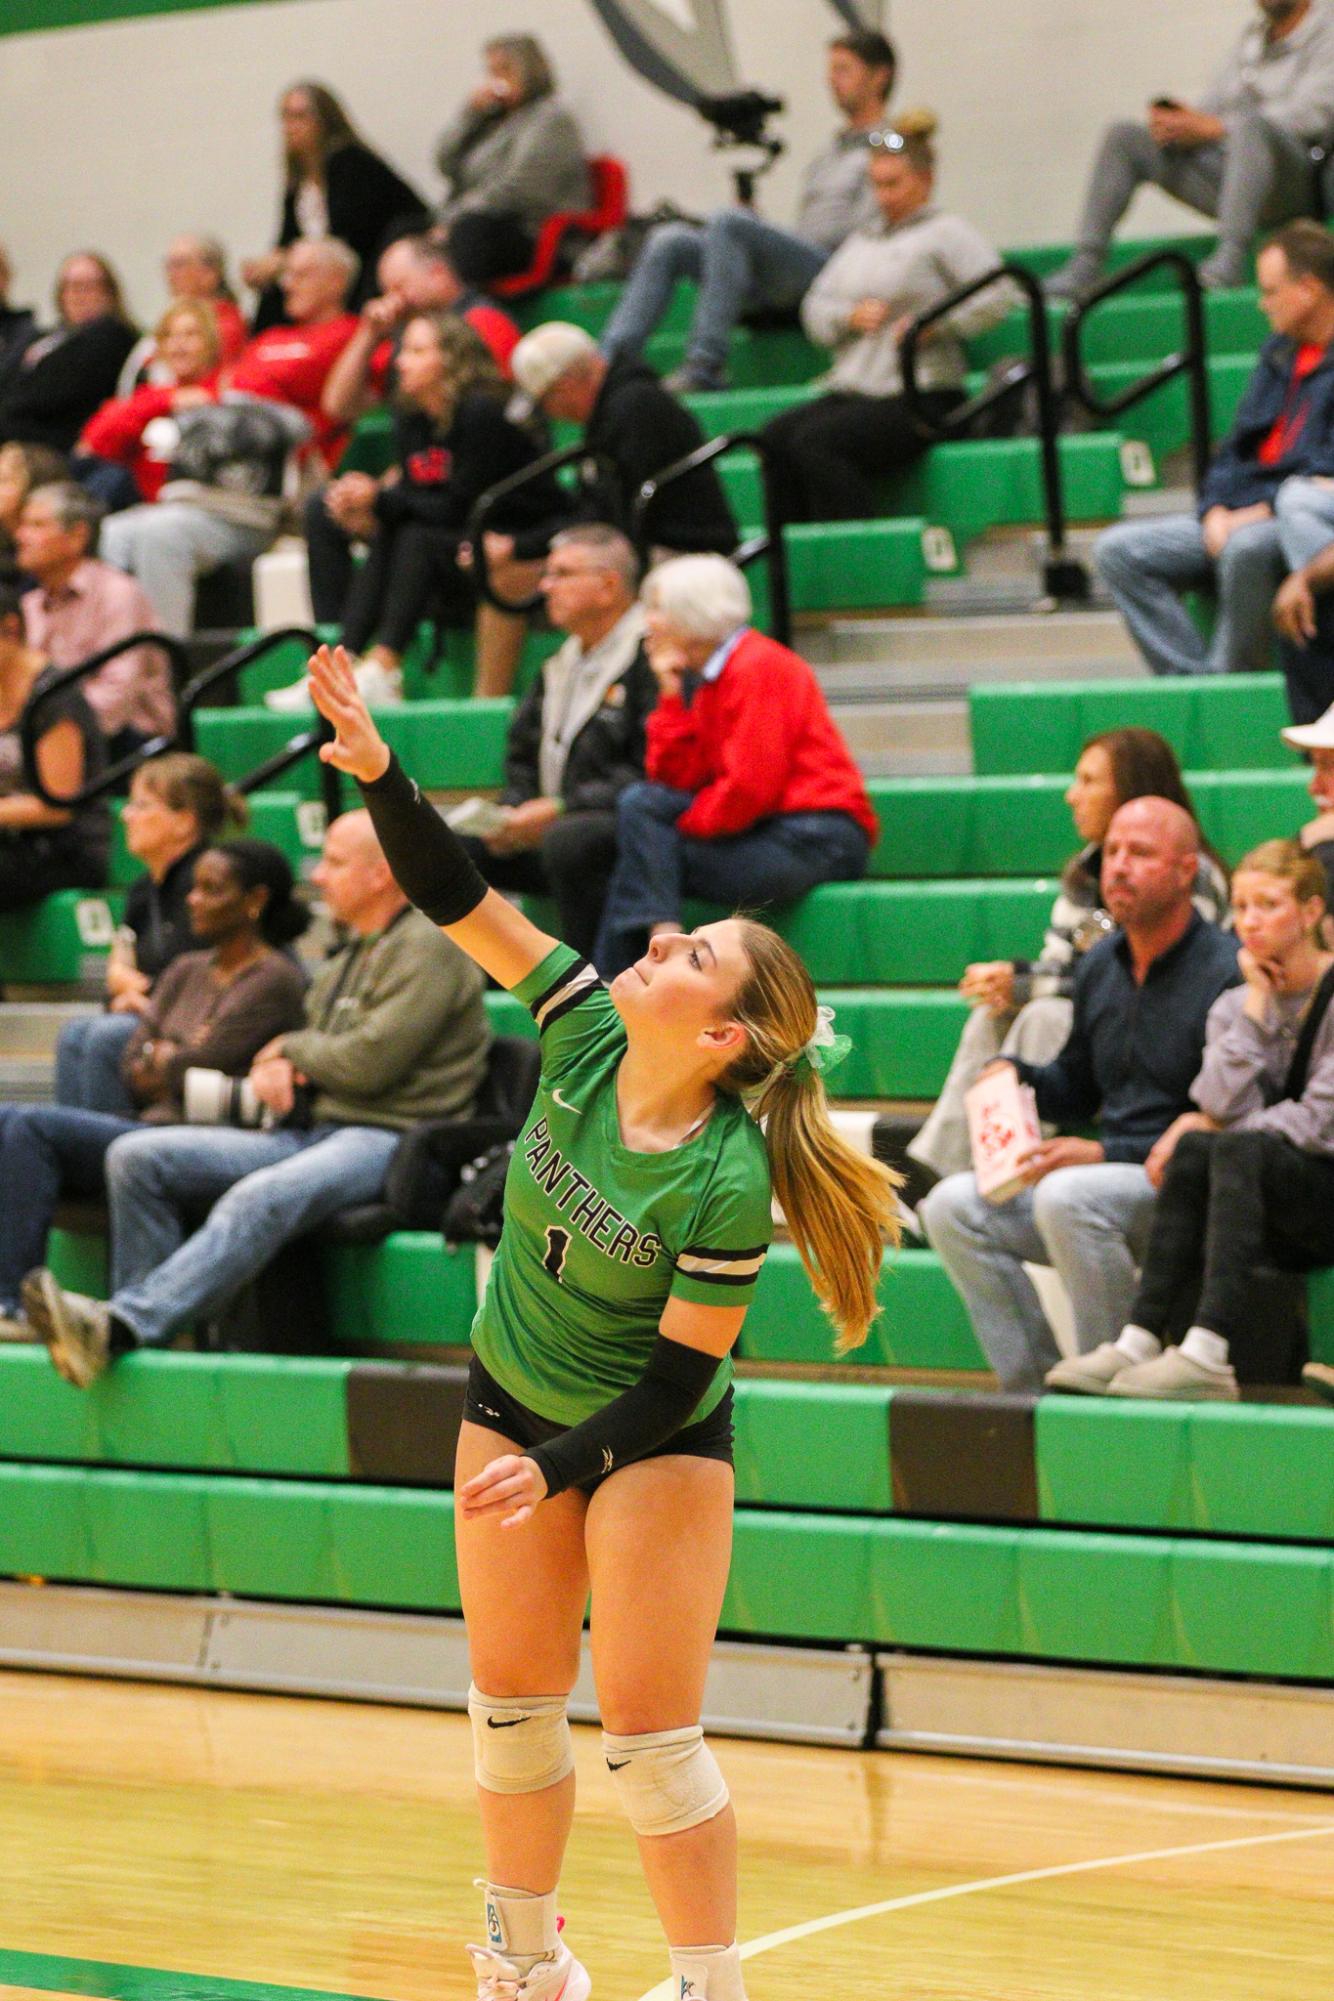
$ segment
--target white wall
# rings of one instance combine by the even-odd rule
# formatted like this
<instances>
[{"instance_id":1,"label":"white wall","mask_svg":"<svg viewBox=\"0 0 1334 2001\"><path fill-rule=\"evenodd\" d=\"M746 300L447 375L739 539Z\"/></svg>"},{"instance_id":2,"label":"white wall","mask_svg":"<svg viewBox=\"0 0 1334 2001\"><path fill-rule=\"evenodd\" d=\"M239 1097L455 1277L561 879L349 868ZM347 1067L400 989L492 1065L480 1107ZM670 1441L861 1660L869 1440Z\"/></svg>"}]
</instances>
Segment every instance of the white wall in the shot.
<instances>
[{"instance_id":1,"label":"white wall","mask_svg":"<svg viewBox=\"0 0 1334 2001\"><path fill-rule=\"evenodd\" d=\"M584 123L592 150L611 149L630 160L637 206L668 194L689 207L727 198L726 157L711 153L704 124L642 82L624 63L586 0L277 0L0 39L0 113L6 192L0 223L17 271L16 297L46 299L60 254L83 243L104 249L123 270L135 311L149 317L162 304L157 263L168 235L185 227L214 230L241 256L271 241L277 202L275 99L285 83L303 74L327 80L345 98L366 135L430 196L439 190L431 163L434 136L471 81L485 34L530 27L556 52L566 94ZM1134 111L1159 91L1191 97L1250 11L1249 0L891 0L890 25L903 59L898 105L930 103L942 117L943 198L972 215L1001 244L1069 236L1093 142L1108 117ZM839 24L826 0L730 0L741 77L789 99L789 155L765 186L764 207L779 221L791 210L797 163L820 144L831 123L822 85L823 45ZM1144 229L1181 225L1184 212L1149 196L1133 218Z\"/></svg>"}]
</instances>

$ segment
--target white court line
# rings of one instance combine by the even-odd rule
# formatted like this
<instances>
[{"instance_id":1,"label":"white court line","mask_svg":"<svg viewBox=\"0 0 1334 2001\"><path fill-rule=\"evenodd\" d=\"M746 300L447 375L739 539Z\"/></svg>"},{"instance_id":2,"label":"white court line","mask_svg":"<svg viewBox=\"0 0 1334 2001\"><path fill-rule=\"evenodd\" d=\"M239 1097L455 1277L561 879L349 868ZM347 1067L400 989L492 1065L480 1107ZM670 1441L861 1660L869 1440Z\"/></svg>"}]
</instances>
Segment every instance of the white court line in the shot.
<instances>
[{"instance_id":1,"label":"white court line","mask_svg":"<svg viewBox=\"0 0 1334 2001\"><path fill-rule=\"evenodd\" d=\"M740 1947L742 1961L826 1931L895 1912L1018 1885L1194 1855L1334 1836L1334 1822L1320 1826L1178 1846L1067 1863L932 1889L828 1915L761 1936ZM640 1996L640 2001L676 2001L676 1983L670 1977Z\"/></svg>"}]
</instances>

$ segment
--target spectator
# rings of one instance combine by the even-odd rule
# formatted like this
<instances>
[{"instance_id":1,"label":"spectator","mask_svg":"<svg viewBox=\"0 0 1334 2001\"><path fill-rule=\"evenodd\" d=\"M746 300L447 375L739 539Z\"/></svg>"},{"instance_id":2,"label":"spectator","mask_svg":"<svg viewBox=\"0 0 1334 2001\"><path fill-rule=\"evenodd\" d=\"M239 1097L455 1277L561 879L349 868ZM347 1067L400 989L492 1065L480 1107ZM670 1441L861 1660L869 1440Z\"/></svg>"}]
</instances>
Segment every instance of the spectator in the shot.
<instances>
[{"instance_id":1,"label":"spectator","mask_svg":"<svg viewBox=\"0 0 1334 2001\"><path fill-rule=\"evenodd\" d=\"M1334 1263L1334 1014L1334 955L1320 947L1320 925L1326 910L1321 865L1291 840L1264 843L1240 861L1233 882L1233 908L1243 985L1220 995L1209 1012L1202 1065L1190 1092L1197 1108L1179 1116L1150 1152L1145 1171L1159 1193L1138 1290L1116 1341L1058 1364L1047 1376L1048 1387L1087 1394L1199 1401L1238 1399L1238 1385L1290 1381L1298 1361L1265 1305L1273 1266L1299 1273ZM1183 1310L1194 1313L1180 1345L1163 1346Z\"/></svg>"},{"instance_id":2,"label":"spectator","mask_svg":"<svg viewBox=\"0 0 1334 2001\"><path fill-rule=\"evenodd\" d=\"M1334 122L1334 22L1326 0L1258 0L1260 19L1250 22L1197 108L1160 96L1150 105L1146 122L1121 121L1107 129L1092 175L1072 259L1046 282L1049 296L1077 299L1094 287L1102 275L1112 234L1140 185L1158 185L1191 208L1219 220L1218 248L1200 267L1201 281L1211 289L1243 285L1248 280L1250 247L1257 231L1309 212L1312 196L1311 144L1327 142Z\"/></svg>"},{"instance_id":3,"label":"spectator","mask_svg":"<svg viewBox=\"0 0 1334 2001\"><path fill-rule=\"evenodd\" d=\"M26 642L20 596L11 586L0 586L0 911L24 907L61 888L101 886L106 880L109 841L106 804L100 802L70 810L54 807L31 790L22 754L21 723L29 704L49 687L55 676L40 653ZM107 758L102 733L77 687L48 702L41 712L41 731L33 748L40 781L57 797L69 797L103 769Z\"/></svg>"},{"instance_id":4,"label":"spectator","mask_svg":"<svg viewBox=\"0 0 1334 2001\"><path fill-rule=\"evenodd\" d=\"M471 510L485 490L534 462L540 454L534 439L505 416L507 387L485 342L470 326L449 312L415 316L405 330L397 360L396 479L375 484L335 482L327 501L332 522L346 540L369 543L368 559L351 579L342 619L343 642L358 659L355 671L359 691L371 706L402 700L402 658L428 611L455 624L477 622L476 693L503 696L511 687L526 630L525 621L476 603L470 572L459 570L458 554ZM517 531L548 516L561 505L561 490L548 478L523 489L499 509L497 518ZM309 708L306 678L266 696L268 706L282 711ZM330 534L320 545L327 552L334 539Z\"/></svg>"},{"instance_id":5,"label":"spectator","mask_svg":"<svg viewBox=\"0 0 1334 2001\"><path fill-rule=\"evenodd\" d=\"M1152 672L1188 674L1269 669L1272 665L1271 607L1284 567L1313 556L1330 531L1293 528L1285 551L1275 513L1275 497L1290 475L1334 470L1334 239L1317 223L1297 222L1276 233L1261 250L1257 266L1261 305L1274 333L1263 349L1232 426L1203 483L1196 515L1172 515L1116 524L1102 533L1096 546L1096 564ZM1218 606L1212 640L1203 638L1182 602L1185 593L1212 589Z\"/></svg>"},{"instance_id":6,"label":"spectator","mask_svg":"<svg viewBox=\"0 0 1334 2001\"><path fill-rule=\"evenodd\" d=\"M377 1199L400 1132L425 1119L467 1116L485 1071L489 1038L478 970L433 924L407 904L379 849L366 811L333 822L315 878L334 917L353 933L352 942L317 975L306 1001L305 1027L277 1037L260 1050L249 1073L254 1092L277 1121L266 1131L204 1129L132 1134L108 1159L114 1293L108 1305L63 1294L48 1272L35 1274L23 1285L23 1304L63 1375L83 1387L130 1347L163 1345L181 1325L215 1310L285 1243L346 1207ZM206 1225L186 1240L184 1208L214 1203Z\"/></svg>"},{"instance_id":7,"label":"spectator","mask_svg":"<svg viewBox=\"0 0 1334 2001\"><path fill-rule=\"evenodd\" d=\"M103 404L86 425L80 439L76 467L81 482L102 499L129 490L117 503L126 506L156 500L169 474L170 460L179 440L179 427L171 420L179 411L197 408L214 400L221 353L218 325L210 304L186 299L168 306L155 330L156 380Z\"/></svg>"},{"instance_id":8,"label":"spectator","mask_svg":"<svg viewBox=\"0 0 1334 2001\"><path fill-rule=\"evenodd\" d=\"M253 322L258 333L292 313L281 282L289 249L297 243L336 239L348 244L357 257L364 282L352 285L351 303L359 307L369 292L376 258L394 229L426 217L426 206L413 188L359 137L341 101L323 84L302 80L284 91L279 108L286 179L276 248L242 264L244 282L260 294Z\"/></svg>"},{"instance_id":9,"label":"spectator","mask_svg":"<svg viewBox=\"0 0 1334 2001\"><path fill-rule=\"evenodd\" d=\"M1334 481L1323 475L1288 478L1279 489L1273 506L1283 558L1293 566L1278 588L1272 609L1290 714L1295 725L1314 723L1334 700L1334 604L1329 595L1334 579Z\"/></svg>"},{"instance_id":10,"label":"spectator","mask_svg":"<svg viewBox=\"0 0 1334 2001\"><path fill-rule=\"evenodd\" d=\"M435 159L451 190L440 212L450 259L464 283L483 287L530 266L540 226L554 213L587 210L592 196L582 139L573 115L555 96L555 76L541 44L529 34L496 37L484 45L485 75L440 141Z\"/></svg>"},{"instance_id":11,"label":"spectator","mask_svg":"<svg viewBox=\"0 0 1334 2001\"><path fill-rule=\"evenodd\" d=\"M600 973L609 980L634 963L654 935L681 930L682 899L690 895L749 909L793 900L820 882L860 878L878 830L859 772L829 713L813 672L795 653L750 628L750 592L740 571L720 556L682 557L659 566L645 579L646 649L660 695L647 724L647 779L620 792L617 809L617 856L595 954Z\"/></svg>"},{"instance_id":12,"label":"spectator","mask_svg":"<svg viewBox=\"0 0 1334 2001\"><path fill-rule=\"evenodd\" d=\"M238 358L250 334L227 278L225 248L211 236L189 234L174 238L162 262L169 308L186 303L207 306L213 318L220 363L228 366ZM169 383L174 379L169 365L165 365L159 353L160 322L158 331L141 337L120 372L117 395L126 398L147 384Z\"/></svg>"},{"instance_id":13,"label":"spectator","mask_svg":"<svg viewBox=\"0 0 1334 2001\"><path fill-rule=\"evenodd\" d=\"M116 390L120 370L135 343L135 332L126 312L119 281L108 261L96 252L78 252L63 260L54 290L58 322L53 329L30 340L0 381L0 439L42 444L68 453L91 414Z\"/></svg>"},{"instance_id":14,"label":"spectator","mask_svg":"<svg viewBox=\"0 0 1334 2001\"><path fill-rule=\"evenodd\" d=\"M185 1073L192 1068L212 1068L243 1076L257 1047L302 1019L303 976L281 947L304 928L308 915L292 895L292 873L280 851L265 842L247 840L205 850L196 863L188 907L196 941L207 949L183 953L168 969L123 1054L123 1073L139 1119L53 1105L10 1105L0 1110L0 1311L5 1339L34 1339L30 1325L14 1317L22 1278L40 1261L56 1205L62 1195L103 1193L108 1149L114 1139L146 1123L156 1134L183 1119Z\"/></svg>"},{"instance_id":15,"label":"spectator","mask_svg":"<svg viewBox=\"0 0 1334 2001\"><path fill-rule=\"evenodd\" d=\"M1037 1391L1060 1355L1024 1263L1053 1265L1063 1281L1074 1312L1078 1348L1083 1354L1114 1339L1126 1322L1152 1219L1154 1190L1144 1164L1163 1133L1189 1104L1189 1087L1199 1068L1208 1011L1221 992L1238 981L1235 941L1202 920L1191 904L1198 871L1197 831L1187 812L1167 800L1139 798L1118 809L1104 843L1101 885L1105 905L1120 929L1087 952L1076 974L1073 1027L1061 1054L1040 1068L1018 1060L1012 1067L1035 1090L1040 1116L1061 1124L1097 1124L1099 1138L1060 1137L1039 1142L1028 1158L1026 1188L997 1206L978 1195L974 1174L963 1172L940 1181L917 1207L926 1233L968 1309L977 1338L1006 1390Z\"/></svg>"},{"instance_id":16,"label":"spectator","mask_svg":"<svg viewBox=\"0 0 1334 2001\"><path fill-rule=\"evenodd\" d=\"M0 385L4 380L11 363L16 360L33 336L36 329L35 313L29 308L12 306L9 297L12 280L12 269L7 251L0 245Z\"/></svg>"},{"instance_id":17,"label":"spectator","mask_svg":"<svg viewBox=\"0 0 1334 2001\"><path fill-rule=\"evenodd\" d=\"M107 520L102 545L108 560L141 580L165 630L183 638L193 629L197 580L228 563L252 561L269 546L280 524L285 465L291 449L306 434L304 424L268 422L255 429L248 414L237 408L235 420L222 418L216 436L217 467L210 464L210 426L199 426L206 477L194 476L193 454L180 475L173 465L155 504L133 507ZM331 238L296 244L287 256L282 283L291 322L252 338L234 367L217 378L213 398L226 409L244 398L286 407L314 430L313 450L331 464L341 446L343 432L323 416L320 399L331 366L356 331L357 321L342 306L356 269L356 258L346 245Z\"/></svg>"},{"instance_id":18,"label":"spectator","mask_svg":"<svg viewBox=\"0 0 1334 2001\"><path fill-rule=\"evenodd\" d=\"M968 222L934 207L934 116L923 113L901 119L899 130L870 134L867 169L879 219L852 233L824 266L802 302L801 321L810 338L835 351L834 365L823 381L824 393L777 416L764 431L781 456L774 471L782 506L789 520L863 519L882 512L876 482L908 469L928 445L904 397L900 348L913 316L997 266L1000 257ZM930 412L946 412L960 402L967 363L962 341L1001 320L1012 304L1010 286L1001 284L978 295L934 327L921 349L918 376Z\"/></svg>"},{"instance_id":19,"label":"spectator","mask_svg":"<svg viewBox=\"0 0 1334 2001\"><path fill-rule=\"evenodd\" d=\"M1085 952L1113 927L1101 898L1102 843L1114 814L1130 799L1148 796L1167 798L1197 819L1172 747L1157 732L1131 727L1098 733L1084 744L1065 800L1084 845L1066 866L1052 909L1039 961L1006 960L969 965L959 989L973 1005L939 1101L906 1152L917 1171L909 1177L915 1193L925 1193L924 1182L966 1170L971 1159L963 1097L985 1066L999 1056L1018 1056L1038 1065L1054 1058L1069 1036L1077 970ZM1206 923L1221 924L1227 912L1227 872L1196 826L1199 857L1192 902Z\"/></svg>"},{"instance_id":20,"label":"spectator","mask_svg":"<svg viewBox=\"0 0 1334 2001\"><path fill-rule=\"evenodd\" d=\"M33 488L61 482L70 476L69 461L64 455L44 446L13 443L0 446L0 582L21 582L16 553L17 529L25 502Z\"/></svg>"},{"instance_id":21,"label":"spectator","mask_svg":"<svg viewBox=\"0 0 1334 2001\"><path fill-rule=\"evenodd\" d=\"M1325 874L1325 898L1327 910L1334 909L1334 704L1313 723L1287 727L1280 732L1284 744L1309 756L1311 775L1308 789L1318 809L1316 816L1302 827L1298 836L1301 847L1319 863Z\"/></svg>"},{"instance_id":22,"label":"spectator","mask_svg":"<svg viewBox=\"0 0 1334 2001\"><path fill-rule=\"evenodd\" d=\"M163 271L170 302L196 301L210 307L216 320L222 365L226 366L237 360L250 334L228 279L225 250L219 240L209 235L185 234L172 240L163 259Z\"/></svg>"},{"instance_id":23,"label":"spectator","mask_svg":"<svg viewBox=\"0 0 1334 2001\"><path fill-rule=\"evenodd\" d=\"M881 124L895 78L896 55L886 36L866 28L838 36L829 45L827 83L844 125L806 168L795 231L785 231L763 221L753 208L738 205L712 212L703 226L686 220L664 223L651 230L601 340L605 354L637 356L665 314L678 279L694 279L699 285L683 367L666 381L676 394L725 388L729 343L733 329L747 313L796 313L803 296L832 252L873 212L866 181L864 150L867 133Z\"/></svg>"},{"instance_id":24,"label":"spectator","mask_svg":"<svg viewBox=\"0 0 1334 2001\"><path fill-rule=\"evenodd\" d=\"M518 326L500 306L461 282L440 242L428 233L399 237L383 251L377 265L378 295L363 306L357 331L339 356L326 381L322 402L325 415L336 424L350 424L394 389L393 370L400 334L409 316L448 311L467 321L486 343L502 373L508 375L510 357L520 337ZM317 597L315 608L317 622L333 622L341 608L341 596L331 610L322 611Z\"/></svg>"},{"instance_id":25,"label":"spectator","mask_svg":"<svg viewBox=\"0 0 1334 2001\"><path fill-rule=\"evenodd\" d=\"M121 809L128 852L145 870L128 888L122 922L107 963L105 1013L75 1017L62 1027L57 1041L54 1096L58 1104L131 1117L135 1109L120 1066L125 1047L138 1022L149 1013L155 983L181 953L195 946L187 908L196 862L206 847L216 846L228 825L244 828L249 808L207 760L189 753L170 752L138 767L131 780L129 795Z\"/></svg>"},{"instance_id":26,"label":"spectator","mask_svg":"<svg viewBox=\"0 0 1334 2001\"><path fill-rule=\"evenodd\" d=\"M568 322L549 322L525 335L513 352L511 367L519 391L510 413L521 418L536 409L547 419L581 425L589 460L578 495L565 503L564 518L552 523L552 529L578 519L604 522L632 532L635 499L643 483L704 443L699 424L644 363L628 358L604 359L590 333ZM705 465L672 484L655 505L650 520L654 553L665 555L689 551L732 552L738 534L714 467ZM507 600L533 588L541 572L533 565L550 544L551 529L517 537L492 531L484 544L494 585ZM594 454L605 458L613 469L609 474L596 467Z\"/></svg>"},{"instance_id":27,"label":"spectator","mask_svg":"<svg viewBox=\"0 0 1334 2001\"><path fill-rule=\"evenodd\" d=\"M568 636L517 707L508 734L503 787L504 825L484 839L464 839L474 862L489 883L501 889L554 896L560 914L559 935L578 952L592 957L616 850L616 801L644 772L646 718L656 701L657 685L644 653L644 615L635 600L639 564L633 548L619 530L587 523L557 533L543 573L542 590L550 623Z\"/></svg>"},{"instance_id":28,"label":"spectator","mask_svg":"<svg viewBox=\"0 0 1334 2001\"><path fill-rule=\"evenodd\" d=\"M77 483L66 481L34 489L23 506L17 536L18 565L36 584L22 599L27 642L58 668L71 667L132 634L159 629L157 614L140 586L94 553L101 508ZM167 659L159 647L148 645L121 653L82 682L79 688L114 750L132 742L174 732L175 701Z\"/></svg>"}]
</instances>

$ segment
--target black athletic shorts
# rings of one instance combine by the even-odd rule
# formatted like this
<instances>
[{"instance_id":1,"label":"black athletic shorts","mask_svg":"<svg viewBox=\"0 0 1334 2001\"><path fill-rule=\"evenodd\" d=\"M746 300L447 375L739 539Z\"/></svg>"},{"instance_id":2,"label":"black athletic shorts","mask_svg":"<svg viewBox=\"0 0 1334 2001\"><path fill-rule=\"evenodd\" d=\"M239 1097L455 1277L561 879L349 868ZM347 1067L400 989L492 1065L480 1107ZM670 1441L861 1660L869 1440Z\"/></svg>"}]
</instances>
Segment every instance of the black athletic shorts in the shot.
<instances>
[{"instance_id":1,"label":"black athletic shorts","mask_svg":"<svg viewBox=\"0 0 1334 2001\"><path fill-rule=\"evenodd\" d=\"M464 1414L467 1421L511 1439L522 1448L545 1444L570 1428L545 1418L518 1402L495 1381L475 1354L471 1356ZM688 1425L642 1458L684 1454L733 1464L733 1393L730 1385L716 1406L702 1421ZM578 1484L579 1490L591 1495L608 1475L601 1475Z\"/></svg>"}]
</instances>

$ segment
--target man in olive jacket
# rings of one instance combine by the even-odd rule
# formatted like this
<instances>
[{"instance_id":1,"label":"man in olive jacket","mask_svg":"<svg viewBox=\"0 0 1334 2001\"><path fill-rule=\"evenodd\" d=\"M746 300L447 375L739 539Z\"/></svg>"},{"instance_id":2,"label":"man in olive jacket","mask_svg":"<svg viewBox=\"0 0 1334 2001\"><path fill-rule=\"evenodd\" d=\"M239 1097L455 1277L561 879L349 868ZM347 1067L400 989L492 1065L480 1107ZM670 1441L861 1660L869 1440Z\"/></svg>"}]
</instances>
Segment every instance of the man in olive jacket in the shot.
<instances>
[{"instance_id":1,"label":"man in olive jacket","mask_svg":"<svg viewBox=\"0 0 1334 2001\"><path fill-rule=\"evenodd\" d=\"M332 916L349 930L352 940L319 971L308 992L305 1027L272 1040L256 1057L248 1079L270 1122L266 1131L226 1126L177 1127L124 1136L150 1144L108 1154L106 1173L111 1217L113 1297L106 1304L65 1293L48 1271L30 1273L23 1286L23 1308L65 1379L85 1388L123 1352L165 1344L180 1327L219 1308L287 1242L343 1209L376 1200L402 1130L428 1118L466 1118L482 1081L490 1042L479 969L403 897L376 841L368 813L358 810L332 823L315 877ZM187 1237L186 1218L213 1203L205 1225Z\"/></svg>"}]
</instances>

